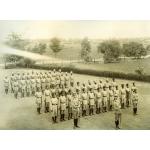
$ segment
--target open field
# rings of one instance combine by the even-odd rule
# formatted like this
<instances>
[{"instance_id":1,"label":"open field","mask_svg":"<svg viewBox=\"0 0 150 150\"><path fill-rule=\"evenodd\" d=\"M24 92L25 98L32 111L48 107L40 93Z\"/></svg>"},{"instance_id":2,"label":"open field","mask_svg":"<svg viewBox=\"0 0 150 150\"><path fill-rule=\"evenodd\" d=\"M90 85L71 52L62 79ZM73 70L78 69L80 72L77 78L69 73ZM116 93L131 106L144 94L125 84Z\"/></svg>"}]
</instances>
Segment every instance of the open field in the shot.
<instances>
[{"instance_id":1,"label":"open field","mask_svg":"<svg viewBox=\"0 0 150 150\"><path fill-rule=\"evenodd\" d=\"M150 58L145 58L147 59L135 60L124 60L126 61L122 60L121 62L117 63L110 63L104 64L103 62L99 63L83 64L85 63L77 63L74 65L78 68L83 69L88 69L102 71L109 71L116 72L131 73L135 73L135 70L138 69L140 63L140 67L143 67L144 71L145 74L150 75Z\"/></svg>"},{"instance_id":2,"label":"open field","mask_svg":"<svg viewBox=\"0 0 150 150\"><path fill-rule=\"evenodd\" d=\"M19 99L15 100L12 94L6 95L4 94L3 83L3 79L5 75L10 75L11 72L20 71L24 71L28 69L14 69L6 70L0 69L0 93L1 91L0 100L0 129L52 129L56 130L65 129L73 129L73 121L71 120L63 122L59 122L58 124L52 124L50 114L46 114L42 113L41 115L37 115L36 110L35 98L34 97ZM133 117L132 112L132 108L130 107L129 109L123 110L123 114L122 129L150 129L150 108L149 110L150 103L150 99L149 101L150 95L150 84L148 83L136 82L138 89L140 99L139 102L139 108L138 115ZM114 114L113 112L109 112L107 113L100 114L98 115L90 116L83 118L80 119L80 128L81 130L92 129L106 129L111 130L115 129L114 126ZM96 77L76 74L75 76L75 80L82 81L80 82L87 81L88 79L92 80L98 79L100 78ZM133 81L117 80L118 84L119 83L127 82L130 83Z\"/></svg>"}]
</instances>

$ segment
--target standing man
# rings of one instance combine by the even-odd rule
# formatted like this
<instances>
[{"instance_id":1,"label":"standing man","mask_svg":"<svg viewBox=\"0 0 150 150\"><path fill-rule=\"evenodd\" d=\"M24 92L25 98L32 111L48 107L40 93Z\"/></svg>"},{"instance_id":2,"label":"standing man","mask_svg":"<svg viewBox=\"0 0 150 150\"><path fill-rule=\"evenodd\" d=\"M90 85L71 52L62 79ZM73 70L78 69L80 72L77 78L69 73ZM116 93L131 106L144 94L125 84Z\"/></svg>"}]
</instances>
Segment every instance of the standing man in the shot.
<instances>
[{"instance_id":1,"label":"standing man","mask_svg":"<svg viewBox=\"0 0 150 150\"><path fill-rule=\"evenodd\" d=\"M113 90L111 86L109 86L109 110L111 111L113 106L114 98L114 94Z\"/></svg>"},{"instance_id":2,"label":"standing man","mask_svg":"<svg viewBox=\"0 0 150 150\"><path fill-rule=\"evenodd\" d=\"M13 82L14 86L13 84L14 92L14 96L17 100L18 97L19 87L17 79L14 79L14 84Z\"/></svg>"},{"instance_id":3,"label":"standing man","mask_svg":"<svg viewBox=\"0 0 150 150\"><path fill-rule=\"evenodd\" d=\"M31 77L27 76L26 83L26 93L28 98L30 95L31 89L31 85L30 78Z\"/></svg>"},{"instance_id":4,"label":"standing man","mask_svg":"<svg viewBox=\"0 0 150 150\"><path fill-rule=\"evenodd\" d=\"M57 119L58 113L59 103L58 99L55 94L56 93L52 93L52 97L50 103L50 107L52 114L52 119L53 123L57 123Z\"/></svg>"},{"instance_id":5,"label":"standing man","mask_svg":"<svg viewBox=\"0 0 150 150\"><path fill-rule=\"evenodd\" d=\"M121 99L121 108L124 109L125 108L126 100L126 91L124 87L124 83L123 85L122 83L120 91Z\"/></svg>"},{"instance_id":6,"label":"standing man","mask_svg":"<svg viewBox=\"0 0 150 150\"><path fill-rule=\"evenodd\" d=\"M103 103L103 112L107 112L108 100L108 92L106 91L106 87L104 85L102 93L103 101L102 99Z\"/></svg>"},{"instance_id":7,"label":"standing man","mask_svg":"<svg viewBox=\"0 0 150 150\"><path fill-rule=\"evenodd\" d=\"M101 113L102 109L102 95L101 90L102 89L98 88L96 94L95 93L96 99L96 112L97 114Z\"/></svg>"},{"instance_id":8,"label":"standing man","mask_svg":"<svg viewBox=\"0 0 150 150\"><path fill-rule=\"evenodd\" d=\"M85 88L83 88L82 91L83 91L81 95L82 103L82 115L83 117L87 115L88 105L88 95Z\"/></svg>"},{"instance_id":9,"label":"standing man","mask_svg":"<svg viewBox=\"0 0 150 150\"><path fill-rule=\"evenodd\" d=\"M66 107L67 99L66 101L65 91L62 91L61 94L60 98L59 96L60 108L60 121L65 121L65 115L66 109L67 105Z\"/></svg>"},{"instance_id":10,"label":"standing man","mask_svg":"<svg viewBox=\"0 0 150 150\"><path fill-rule=\"evenodd\" d=\"M73 86L74 84L74 79L72 71L70 73L70 85Z\"/></svg>"},{"instance_id":11,"label":"standing man","mask_svg":"<svg viewBox=\"0 0 150 150\"><path fill-rule=\"evenodd\" d=\"M24 97L25 96L26 86L26 82L24 78L22 76L21 82L20 80L21 88L21 97Z\"/></svg>"},{"instance_id":12,"label":"standing man","mask_svg":"<svg viewBox=\"0 0 150 150\"><path fill-rule=\"evenodd\" d=\"M40 110L41 112L42 102L42 91L41 93L40 88L37 88L37 92L35 94L36 99L37 109L38 114L42 114L41 113Z\"/></svg>"},{"instance_id":13,"label":"standing man","mask_svg":"<svg viewBox=\"0 0 150 150\"><path fill-rule=\"evenodd\" d=\"M89 100L89 107L90 111L89 109L89 115L94 115L94 110L95 102L95 98L94 93L92 88L91 88L88 94Z\"/></svg>"},{"instance_id":14,"label":"standing man","mask_svg":"<svg viewBox=\"0 0 150 150\"><path fill-rule=\"evenodd\" d=\"M9 80L7 76L6 76L4 80L4 82L5 94L8 94L9 86Z\"/></svg>"},{"instance_id":15,"label":"standing man","mask_svg":"<svg viewBox=\"0 0 150 150\"><path fill-rule=\"evenodd\" d=\"M130 101L131 95L131 91L129 87L129 84L127 82L126 87L126 106L129 107L131 102Z\"/></svg>"},{"instance_id":16,"label":"standing man","mask_svg":"<svg viewBox=\"0 0 150 150\"><path fill-rule=\"evenodd\" d=\"M73 94L73 111L74 125L74 129L77 128L79 128L78 123L78 121L80 113L80 103L77 97L75 91Z\"/></svg>"},{"instance_id":17,"label":"standing man","mask_svg":"<svg viewBox=\"0 0 150 150\"><path fill-rule=\"evenodd\" d=\"M121 114L121 107L119 98L117 94L115 94L114 101L114 108L115 114L114 112L115 116L115 121L116 129L120 129L119 125L121 124L122 115Z\"/></svg>"},{"instance_id":18,"label":"standing man","mask_svg":"<svg viewBox=\"0 0 150 150\"><path fill-rule=\"evenodd\" d=\"M31 85L31 94L34 95L35 95L36 89L36 81L35 76L32 76L31 81L30 79Z\"/></svg>"},{"instance_id":19,"label":"standing man","mask_svg":"<svg viewBox=\"0 0 150 150\"><path fill-rule=\"evenodd\" d=\"M138 99L139 99L138 96L137 90L136 88L133 92L132 100L133 108L133 114L136 115L137 115L137 111Z\"/></svg>"},{"instance_id":20,"label":"standing man","mask_svg":"<svg viewBox=\"0 0 150 150\"><path fill-rule=\"evenodd\" d=\"M72 106L73 108L73 97L71 93L71 92L70 88L67 95L67 99L68 113L68 120L72 119L73 112L72 108L73 110Z\"/></svg>"},{"instance_id":21,"label":"standing man","mask_svg":"<svg viewBox=\"0 0 150 150\"><path fill-rule=\"evenodd\" d=\"M44 96L45 108L45 113L49 112L50 98L51 94L50 96L50 91L47 85L46 88L44 92Z\"/></svg>"}]
</instances>

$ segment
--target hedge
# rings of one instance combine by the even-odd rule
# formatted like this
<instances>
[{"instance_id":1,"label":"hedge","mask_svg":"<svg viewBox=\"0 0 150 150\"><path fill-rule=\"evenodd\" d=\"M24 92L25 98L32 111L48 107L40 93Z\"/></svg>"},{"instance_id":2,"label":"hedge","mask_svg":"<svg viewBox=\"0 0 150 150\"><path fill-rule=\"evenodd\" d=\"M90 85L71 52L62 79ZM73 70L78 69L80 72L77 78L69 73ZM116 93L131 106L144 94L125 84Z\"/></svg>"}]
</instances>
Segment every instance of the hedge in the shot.
<instances>
[{"instance_id":1,"label":"hedge","mask_svg":"<svg viewBox=\"0 0 150 150\"><path fill-rule=\"evenodd\" d=\"M68 66L52 65L32 65L31 69L32 68L37 69L47 70L51 70L56 69L56 70L60 69L64 72L68 72L73 71L74 73L81 74L96 76L102 77L115 78L124 79L131 80L142 81L146 82L150 82L150 75L141 75L129 73L127 74L120 72L103 71L100 71L88 69L84 69L84 70L70 65Z\"/></svg>"}]
</instances>

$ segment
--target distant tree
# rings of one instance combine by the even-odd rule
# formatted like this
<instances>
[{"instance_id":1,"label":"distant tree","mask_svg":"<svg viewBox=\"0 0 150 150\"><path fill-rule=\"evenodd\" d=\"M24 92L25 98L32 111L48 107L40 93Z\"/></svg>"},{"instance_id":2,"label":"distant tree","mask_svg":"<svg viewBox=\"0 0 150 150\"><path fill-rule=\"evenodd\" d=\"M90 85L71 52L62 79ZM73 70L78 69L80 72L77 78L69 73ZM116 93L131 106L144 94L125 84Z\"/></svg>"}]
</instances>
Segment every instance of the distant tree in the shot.
<instances>
[{"instance_id":1,"label":"distant tree","mask_svg":"<svg viewBox=\"0 0 150 150\"><path fill-rule=\"evenodd\" d=\"M146 55L147 54L147 50L148 49L144 48L143 44L136 42L131 42L123 44L123 48L122 48L123 50L123 54L128 57L133 57L137 59L141 58L141 57Z\"/></svg>"},{"instance_id":2,"label":"distant tree","mask_svg":"<svg viewBox=\"0 0 150 150\"><path fill-rule=\"evenodd\" d=\"M105 41L99 44L97 48L98 53L101 53L105 55L103 55L104 61L105 63L109 63L111 62L118 61L119 59L120 54L121 56L121 50L122 50L119 42L115 40L111 40L109 41Z\"/></svg>"},{"instance_id":3,"label":"distant tree","mask_svg":"<svg viewBox=\"0 0 150 150\"><path fill-rule=\"evenodd\" d=\"M150 51L150 45L147 45L146 48L147 51Z\"/></svg>"},{"instance_id":4,"label":"distant tree","mask_svg":"<svg viewBox=\"0 0 150 150\"><path fill-rule=\"evenodd\" d=\"M41 54L41 55L46 52L46 49L47 47L45 43L38 43L40 44L36 44L30 51L32 51L32 52Z\"/></svg>"},{"instance_id":5,"label":"distant tree","mask_svg":"<svg viewBox=\"0 0 150 150\"><path fill-rule=\"evenodd\" d=\"M83 61L90 61L91 57L90 58L91 49L91 45L88 39L89 38L84 38L81 42L81 58L85 60Z\"/></svg>"},{"instance_id":6,"label":"distant tree","mask_svg":"<svg viewBox=\"0 0 150 150\"><path fill-rule=\"evenodd\" d=\"M19 34L14 32L10 32L12 33L8 34L6 44L14 48L20 49L24 50L25 44L26 46L28 42L22 38L23 37Z\"/></svg>"},{"instance_id":7,"label":"distant tree","mask_svg":"<svg viewBox=\"0 0 150 150\"><path fill-rule=\"evenodd\" d=\"M60 39L59 39L55 37L50 40L50 45L49 46L55 55L56 58L57 53L61 51L63 48L61 44L61 43Z\"/></svg>"}]
</instances>

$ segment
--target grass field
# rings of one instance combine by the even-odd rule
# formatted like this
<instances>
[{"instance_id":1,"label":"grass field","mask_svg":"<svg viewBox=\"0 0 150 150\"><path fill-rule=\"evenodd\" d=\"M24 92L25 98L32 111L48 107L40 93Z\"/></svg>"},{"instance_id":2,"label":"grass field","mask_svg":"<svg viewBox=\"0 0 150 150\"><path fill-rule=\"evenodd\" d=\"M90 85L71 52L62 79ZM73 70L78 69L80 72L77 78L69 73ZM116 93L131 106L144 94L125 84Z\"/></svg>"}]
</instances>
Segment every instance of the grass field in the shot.
<instances>
[{"instance_id":1,"label":"grass field","mask_svg":"<svg viewBox=\"0 0 150 150\"><path fill-rule=\"evenodd\" d=\"M3 83L3 79L5 75L10 75L11 72L20 71L18 72L25 71L25 69L14 69L6 70L0 69L0 93L1 91L0 100L0 129L45 129L62 130L67 129L72 130L73 128L73 121L71 120L63 122L59 122L58 124L52 124L51 118L51 114L44 114L42 109L42 113L41 115L37 115L36 110L35 98L34 97L19 99L15 100L12 94L6 95L4 94ZM150 84L148 83L136 82L138 89L140 99L139 102L139 108L138 115L133 117L132 112L132 108L130 107L129 109L123 110L123 114L122 129L134 130L135 129L150 129L150 108L149 110L150 103L150 99L149 101L150 95ZM98 115L90 116L83 118L80 119L80 130L84 130L88 129L89 130L93 129L94 130L98 129L109 130L114 130L114 114L113 112L109 112L107 113L100 114ZM80 75L76 74L75 76L75 80L82 81L87 81L88 79L92 80L99 79L98 77L89 76L85 75ZM117 80L118 84L119 83L127 82L130 83L133 81L121 80ZM100 78L103 79L105 78Z\"/></svg>"},{"instance_id":2,"label":"grass field","mask_svg":"<svg viewBox=\"0 0 150 150\"><path fill-rule=\"evenodd\" d=\"M126 61L122 60L121 62L117 63L110 63L104 64L103 62L99 63L93 63L89 64L83 63L77 63L74 65L78 68L83 69L89 69L93 70L106 71L118 72L129 73L135 73L135 70L138 69L139 65L139 61L140 62L140 66L143 67L144 71L144 73L149 75L150 73L150 58L146 58L148 59L143 59L136 61L138 60L124 60Z\"/></svg>"}]
</instances>

